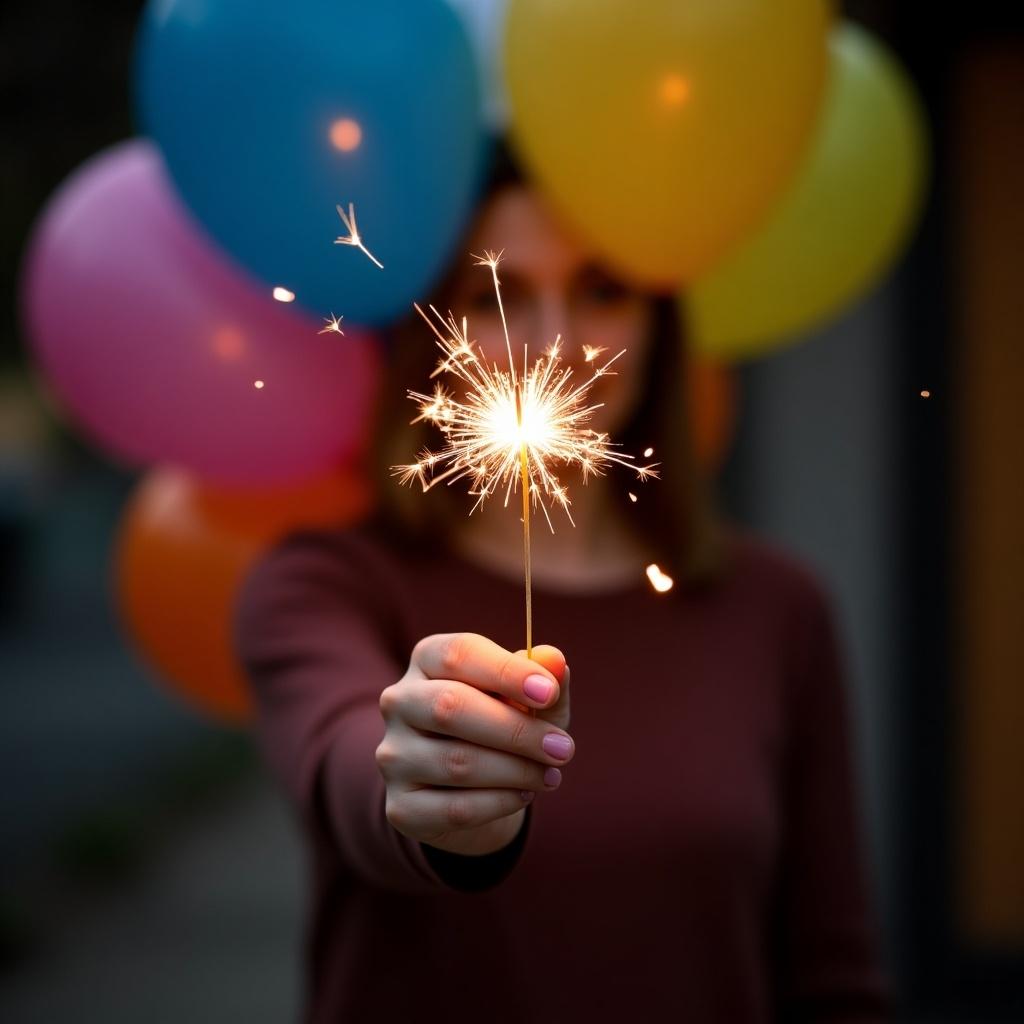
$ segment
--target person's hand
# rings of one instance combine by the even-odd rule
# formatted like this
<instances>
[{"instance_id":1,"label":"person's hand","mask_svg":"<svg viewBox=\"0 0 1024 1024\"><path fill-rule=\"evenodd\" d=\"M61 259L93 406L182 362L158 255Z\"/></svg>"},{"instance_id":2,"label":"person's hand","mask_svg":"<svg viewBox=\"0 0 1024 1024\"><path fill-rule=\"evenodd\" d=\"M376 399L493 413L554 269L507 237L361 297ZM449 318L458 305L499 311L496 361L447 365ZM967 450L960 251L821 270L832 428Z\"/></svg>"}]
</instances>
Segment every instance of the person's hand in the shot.
<instances>
[{"instance_id":1,"label":"person's hand","mask_svg":"<svg viewBox=\"0 0 1024 1024\"><path fill-rule=\"evenodd\" d=\"M512 841L522 824L526 806L536 793L556 789L562 778L557 766L566 764L574 754L574 743L566 731L569 721L568 671L563 655L553 646L534 647L531 661L523 651L512 653L477 633L429 635L415 645L406 675L380 693L380 710L388 727L374 755L387 788L386 815L391 825L404 834L439 849L466 854L487 854Z\"/></svg>"}]
</instances>

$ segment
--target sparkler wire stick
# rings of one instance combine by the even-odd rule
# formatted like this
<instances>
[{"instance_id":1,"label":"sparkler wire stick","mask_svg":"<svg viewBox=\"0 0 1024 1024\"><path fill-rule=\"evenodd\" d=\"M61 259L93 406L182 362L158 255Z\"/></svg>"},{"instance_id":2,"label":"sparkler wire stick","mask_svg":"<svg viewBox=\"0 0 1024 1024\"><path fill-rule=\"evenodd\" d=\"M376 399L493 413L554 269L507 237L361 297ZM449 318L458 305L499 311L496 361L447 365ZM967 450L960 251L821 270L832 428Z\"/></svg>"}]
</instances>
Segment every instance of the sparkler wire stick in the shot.
<instances>
[{"instance_id":1,"label":"sparkler wire stick","mask_svg":"<svg viewBox=\"0 0 1024 1024\"><path fill-rule=\"evenodd\" d=\"M522 490L523 549L525 592L526 656L532 659L532 584L530 538L530 481L528 451L524 437L520 443L520 467ZM523 430L523 401L522 386L516 381L514 360L512 354L509 332L501 295L500 282L497 273L497 266L502 254L491 251L478 258L477 265L490 266L503 327L512 383L515 390L517 427L522 438ZM527 376L526 353L524 348L524 382Z\"/></svg>"},{"instance_id":2,"label":"sparkler wire stick","mask_svg":"<svg viewBox=\"0 0 1024 1024\"><path fill-rule=\"evenodd\" d=\"M525 440L520 443L520 466L522 485L523 549L524 555L526 634L526 657L532 658L531 558L530 545L530 505L528 452ZM520 428L522 424L522 403L517 390L517 412Z\"/></svg>"}]
</instances>

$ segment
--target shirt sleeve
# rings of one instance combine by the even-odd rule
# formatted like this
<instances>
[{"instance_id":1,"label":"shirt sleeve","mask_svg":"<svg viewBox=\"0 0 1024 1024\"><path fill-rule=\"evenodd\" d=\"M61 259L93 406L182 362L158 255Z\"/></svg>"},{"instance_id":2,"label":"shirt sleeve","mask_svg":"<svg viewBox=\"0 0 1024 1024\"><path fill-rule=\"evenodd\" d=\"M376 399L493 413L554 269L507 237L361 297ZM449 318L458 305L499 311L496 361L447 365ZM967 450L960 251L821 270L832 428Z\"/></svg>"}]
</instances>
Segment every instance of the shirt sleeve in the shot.
<instances>
[{"instance_id":1,"label":"shirt sleeve","mask_svg":"<svg viewBox=\"0 0 1024 1024\"><path fill-rule=\"evenodd\" d=\"M368 884L405 892L476 891L498 883L513 867L525 840L529 816L512 844L483 856L444 854L394 829L385 814L386 788L374 756L386 729L379 707L380 692L403 676L409 658L397 635L397 613L389 607L381 584L371 567L312 532L294 534L264 555L244 580L235 609L234 643L254 697L258 734L266 760L310 830L329 840L352 871Z\"/></svg>"},{"instance_id":2,"label":"shirt sleeve","mask_svg":"<svg viewBox=\"0 0 1024 1024\"><path fill-rule=\"evenodd\" d=\"M875 914L865 864L847 698L847 685L835 616L825 590L815 581L802 596L792 648L793 656L788 739L783 771L781 865L773 940L777 965L779 1021L861 1024L888 1020L891 1009L888 982L880 965Z\"/></svg>"}]
</instances>

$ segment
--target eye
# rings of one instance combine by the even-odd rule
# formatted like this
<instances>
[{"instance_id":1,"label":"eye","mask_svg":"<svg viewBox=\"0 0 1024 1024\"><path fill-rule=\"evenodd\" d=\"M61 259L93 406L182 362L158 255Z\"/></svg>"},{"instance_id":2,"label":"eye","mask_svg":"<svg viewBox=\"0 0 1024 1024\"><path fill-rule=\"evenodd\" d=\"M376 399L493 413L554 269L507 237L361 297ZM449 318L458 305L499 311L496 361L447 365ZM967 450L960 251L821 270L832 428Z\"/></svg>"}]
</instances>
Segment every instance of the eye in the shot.
<instances>
[{"instance_id":1,"label":"eye","mask_svg":"<svg viewBox=\"0 0 1024 1024\"><path fill-rule=\"evenodd\" d=\"M507 313L526 305L533 299L533 293L529 284L517 273L510 271L501 274L500 281L502 303ZM468 314L475 312L479 315L490 314L498 315L499 306L492 281L488 274L483 283L477 283L468 292L464 310Z\"/></svg>"},{"instance_id":2,"label":"eye","mask_svg":"<svg viewBox=\"0 0 1024 1024\"><path fill-rule=\"evenodd\" d=\"M481 289L471 294L467 299L465 305L468 312L489 312L498 308L497 300L493 288L491 289Z\"/></svg>"},{"instance_id":3,"label":"eye","mask_svg":"<svg viewBox=\"0 0 1024 1024\"><path fill-rule=\"evenodd\" d=\"M630 294L630 289L623 283L603 273L596 272L584 276L578 287L578 295L584 301L599 305L613 305L623 302Z\"/></svg>"},{"instance_id":4,"label":"eye","mask_svg":"<svg viewBox=\"0 0 1024 1024\"><path fill-rule=\"evenodd\" d=\"M626 287L620 283L608 280L603 282L593 284L588 290L588 294L597 301L605 303L613 303L621 301L626 297L627 293Z\"/></svg>"}]
</instances>

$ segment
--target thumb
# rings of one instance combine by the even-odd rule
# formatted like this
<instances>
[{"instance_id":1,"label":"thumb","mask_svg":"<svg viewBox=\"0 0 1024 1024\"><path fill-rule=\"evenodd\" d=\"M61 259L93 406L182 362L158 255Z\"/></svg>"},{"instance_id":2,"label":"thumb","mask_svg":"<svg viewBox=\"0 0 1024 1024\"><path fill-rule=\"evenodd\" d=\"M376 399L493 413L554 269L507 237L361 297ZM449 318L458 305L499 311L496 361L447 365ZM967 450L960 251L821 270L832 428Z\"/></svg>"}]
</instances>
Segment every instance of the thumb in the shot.
<instances>
[{"instance_id":1,"label":"thumb","mask_svg":"<svg viewBox=\"0 0 1024 1024\"><path fill-rule=\"evenodd\" d=\"M562 652L557 648L551 645L535 645L532 649L531 659L539 664L554 676L556 680L560 681L566 667L566 659ZM518 654L525 656L526 650L519 650Z\"/></svg>"},{"instance_id":2,"label":"thumb","mask_svg":"<svg viewBox=\"0 0 1024 1024\"><path fill-rule=\"evenodd\" d=\"M550 645L533 646L531 658L551 673L560 684L557 700L550 706L540 709L521 706L523 710L528 711L536 717L550 722L559 728L568 731L570 718L570 696L569 692L570 670L561 651ZM521 649L518 653L525 656L526 651Z\"/></svg>"}]
</instances>

